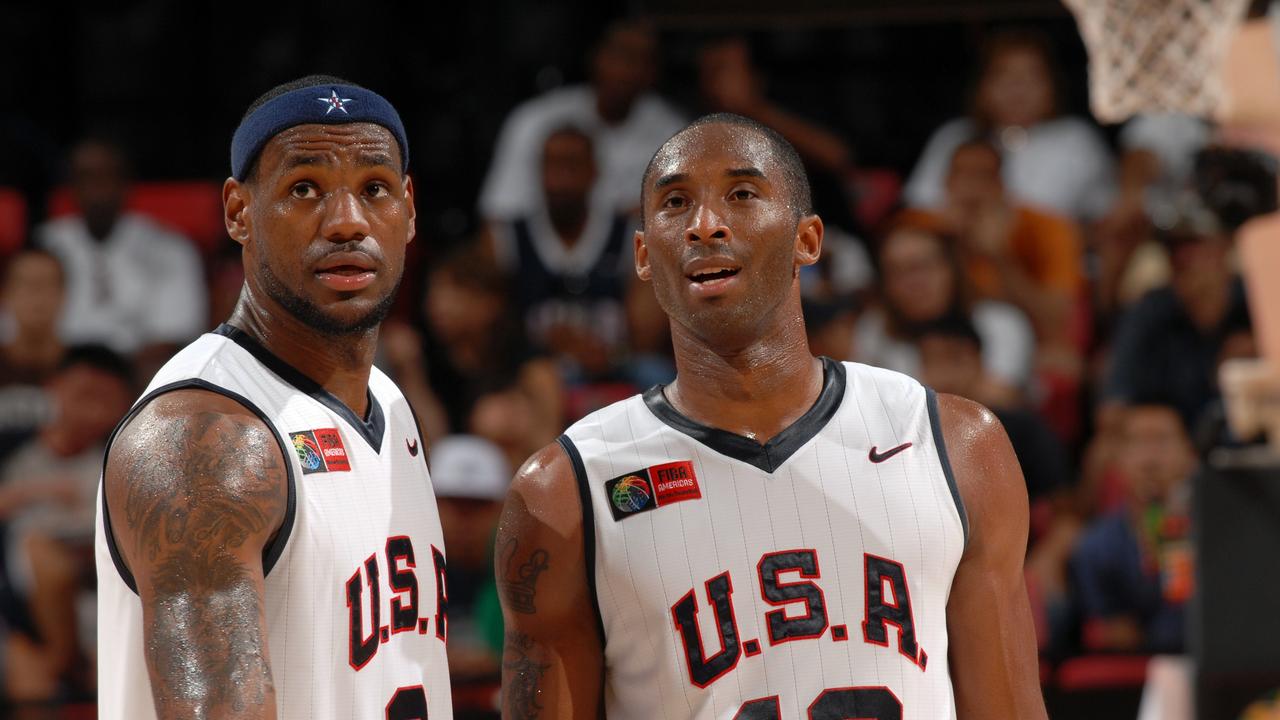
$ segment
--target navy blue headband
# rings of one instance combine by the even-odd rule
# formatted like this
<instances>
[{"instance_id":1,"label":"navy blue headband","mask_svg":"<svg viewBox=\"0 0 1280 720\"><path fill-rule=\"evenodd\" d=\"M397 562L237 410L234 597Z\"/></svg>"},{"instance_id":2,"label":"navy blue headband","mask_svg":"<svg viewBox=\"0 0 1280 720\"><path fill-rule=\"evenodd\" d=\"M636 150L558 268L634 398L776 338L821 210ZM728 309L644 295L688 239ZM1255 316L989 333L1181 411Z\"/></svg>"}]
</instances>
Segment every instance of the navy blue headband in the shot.
<instances>
[{"instance_id":1,"label":"navy blue headband","mask_svg":"<svg viewBox=\"0 0 1280 720\"><path fill-rule=\"evenodd\" d=\"M286 129L303 124L341 124L367 122L383 126L394 136L400 148L402 171L407 171L409 150L405 132L398 114L388 101L373 91L349 85L319 85L291 91L267 101L244 120L234 133L231 146L231 175L242 182L250 166L270 139Z\"/></svg>"}]
</instances>

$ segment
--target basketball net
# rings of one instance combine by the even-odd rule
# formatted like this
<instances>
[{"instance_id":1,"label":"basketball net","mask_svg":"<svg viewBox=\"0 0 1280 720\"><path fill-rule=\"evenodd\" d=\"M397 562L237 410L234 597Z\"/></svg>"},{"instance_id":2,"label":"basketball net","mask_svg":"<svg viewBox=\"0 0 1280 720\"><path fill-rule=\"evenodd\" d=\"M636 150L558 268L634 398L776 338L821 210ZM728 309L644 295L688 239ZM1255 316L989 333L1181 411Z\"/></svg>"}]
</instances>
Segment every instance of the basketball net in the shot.
<instances>
[{"instance_id":1,"label":"basketball net","mask_svg":"<svg viewBox=\"0 0 1280 720\"><path fill-rule=\"evenodd\" d=\"M1099 122L1119 123L1140 112L1176 112L1206 117L1214 114L1223 93L1219 70L1250 0L1063 0L1075 16L1089 56L1091 108Z\"/></svg>"}]
</instances>

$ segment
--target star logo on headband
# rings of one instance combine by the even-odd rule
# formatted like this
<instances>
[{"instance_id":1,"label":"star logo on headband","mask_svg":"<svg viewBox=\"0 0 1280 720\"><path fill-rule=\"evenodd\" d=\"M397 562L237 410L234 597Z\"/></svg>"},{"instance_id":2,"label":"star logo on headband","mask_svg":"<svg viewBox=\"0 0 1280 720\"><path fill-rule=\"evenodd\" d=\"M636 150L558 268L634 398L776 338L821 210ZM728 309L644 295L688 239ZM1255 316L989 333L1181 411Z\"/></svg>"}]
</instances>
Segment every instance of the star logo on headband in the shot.
<instances>
[{"instance_id":1,"label":"star logo on headband","mask_svg":"<svg viewBox=\"0 0 1280 720\"><path fill-rule=\"evenodd\" d=\"M331 95L327 97L316 98L316 100L329 106L324 115L328 115L335 110L340 110L345 114L349 114L343 104L355 101L350 98L343 98L339 97L335 90L331 90Z\"/></svg>"}]
</instances>

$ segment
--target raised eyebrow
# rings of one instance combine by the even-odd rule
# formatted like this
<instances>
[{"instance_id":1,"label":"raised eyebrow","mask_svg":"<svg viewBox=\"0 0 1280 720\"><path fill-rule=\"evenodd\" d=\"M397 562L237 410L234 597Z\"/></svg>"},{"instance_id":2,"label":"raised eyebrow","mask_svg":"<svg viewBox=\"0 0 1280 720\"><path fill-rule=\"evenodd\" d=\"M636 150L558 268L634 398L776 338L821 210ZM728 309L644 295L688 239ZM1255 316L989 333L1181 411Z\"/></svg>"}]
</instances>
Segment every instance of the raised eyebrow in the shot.
<instances>
[{"instance_id":1,"label":"raised eyebrow","mask_svg":"<svg viewBox=\"0 0 1280 720\"><path fill-rule=\"evenodd\" d=\"M372 153L362 153L357 156L357 162L360 167L384 166L398 170L398 166L394 163L390 155L382 152L376 152Z\"/></svg>"},{"instance_id":2,"label":"raised eyebrow","mask_svg":"<svg viewBox=\"0 0 1280 720\"><path fill-rule=\"evenodd\" d=\"M321 165L328 164L327 158L323 155L311 154L290 154L284 159L283 168L286 172L299 167L317 166Z\"/></svg>"},{"instance_id":3,"label":"raised eyebrow","mask_svg":"<svg viewBox=\"0 0 1280 720\"><path fill-rule=\"evenodd\" d=\"M659 189L680 182L687 180L689 176L684 173L673 173L660 177L654 184L654 189Z\"/></svg>"}]
</instances>

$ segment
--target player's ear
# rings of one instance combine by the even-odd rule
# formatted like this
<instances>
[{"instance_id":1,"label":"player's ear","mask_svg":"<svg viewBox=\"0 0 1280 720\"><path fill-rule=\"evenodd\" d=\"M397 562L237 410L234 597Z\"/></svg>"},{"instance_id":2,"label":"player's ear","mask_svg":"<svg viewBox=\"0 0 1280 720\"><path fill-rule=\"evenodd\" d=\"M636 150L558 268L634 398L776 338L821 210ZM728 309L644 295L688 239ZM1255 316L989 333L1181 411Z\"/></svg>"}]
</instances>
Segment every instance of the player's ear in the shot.
<instances>
[{"instance_id":1,"label":"player's ear","mask_svg":"<svg viewBox=\"0 0 1280 720\"><path fill-rule=\"evenodd\" d=\"M635 261L635 268L637 277L643 281L648 281L652 278L652 273L649 261L647 249L644 238L644 231L638 230L634 233Z\"/></svg>"},{"instance_id":2,"label":"player's ear","mask_svg":"<svg viewBox=\"0 0 1280 720\"><path fill-rule=\"evenodd\" d=\"M247 212L248 198L248 190L246 186L234 178L229 177L225 180L222 194L224 209L224 225L229 236L236 242L243 245L247 242L250 236L251 227Z\"/></svg>"},{"instance_id":3,"label":"player's ear","mask_svg":"<svg viewBox=\"0 0 1280 720\"><path fill-rule=\"evenodd\" d=\"M412 242L416 235L416 207L414 197L414 188L412 178L406 174L404 178L405 197L407 202L408 212L408 227L407 242Z\"/></svg>"},{"instance_id":4,"label":"player's ear","mask_svg":"<svg viewBox=\"0 0 1280 720\"><path fill-rule=\"evenodd\" d=\"M795 246L795 255L797 266L813 265L817 262L821 254L822 244L824 233L824 225L819 216L812 214L801 217L797 227Z\"/></svg>"}]
</instances>

